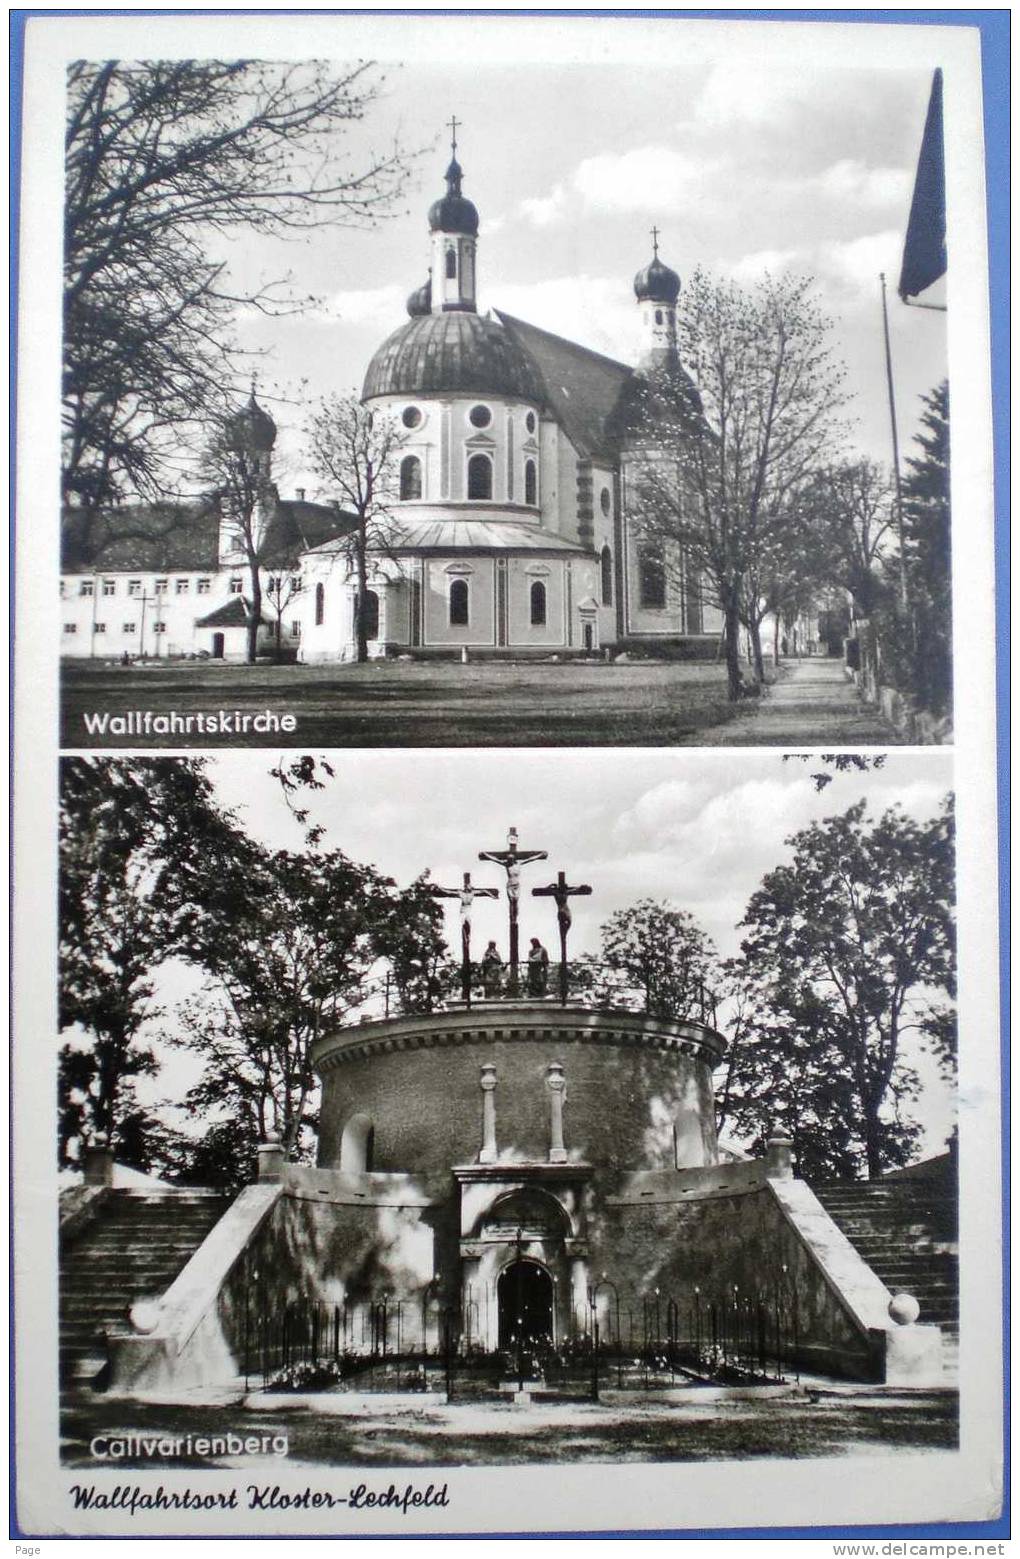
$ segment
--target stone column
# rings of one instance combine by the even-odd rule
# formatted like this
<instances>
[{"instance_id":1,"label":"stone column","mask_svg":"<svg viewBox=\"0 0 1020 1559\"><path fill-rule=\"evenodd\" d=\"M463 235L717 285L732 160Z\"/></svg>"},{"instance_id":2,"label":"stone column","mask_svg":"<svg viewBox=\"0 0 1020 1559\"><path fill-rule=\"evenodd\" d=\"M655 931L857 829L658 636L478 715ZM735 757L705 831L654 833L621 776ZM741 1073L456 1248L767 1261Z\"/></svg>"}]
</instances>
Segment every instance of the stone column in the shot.
<instances>
[{"instance_id":1,"label":"stone column","mask_svg":"<svg viewBox=\"0 0 1020 1559\"><path fill-rule=\"evenodd\" d=\"M781 1136L773 1136L768 1139L765 1160L765 1170L767 1179L788 1180L793 1178L792 1161L792 1139Z\"/></svg>"},{"instance_id":2,"label":"stone column","mask_svg":"<svg viewBox=\"0 0 1020 1559\"><path fill-rule=\"evenodd\" d=\"M563 1065L555 1061L547 1067L546 1080L550 1095L550 1142L548 1159L550 1163L562 1163L567 1161L563 1132L563 1107L565 1095L565 1078Z\"/></svg>"},{"instance_id":3,"label":"stone column","mask_svg":"<svg viewBox=\"0 0 1020 1559\"><path fill-rule=\"evenodd\" d=\"M109 1146L85 1146L82 1157L84 1185L91 1187L109 1187L113 1185L114 1153Z\"/></svg>"},{"instance_id":4,"label":"stone column","mask_svg":"<svg viewBox=\"0 0 1020 1559\"><path fill-rule=\"evenodd\" d=\"M496 1067L491 1063L486 1063L480 1067L480 1082L483 1098L483 1139L479 1157L479 1163L491 1163L496 1161L497 1155L495 1102L494 1095L496 1084Z\"/></svg>"},{"instance_id":5,"label":"stone column","mask_svg":"<svg viewBox=\"0 0 1020 1559\"><path fill-rule=\"evenodd\" d=\"M266 1140L257 1145L258 1162L258 1178L259 1182L278 1183L283 1180L286 1155L278 1134L271 1132L267 1132Z\"/></svg>"}]
</instances>

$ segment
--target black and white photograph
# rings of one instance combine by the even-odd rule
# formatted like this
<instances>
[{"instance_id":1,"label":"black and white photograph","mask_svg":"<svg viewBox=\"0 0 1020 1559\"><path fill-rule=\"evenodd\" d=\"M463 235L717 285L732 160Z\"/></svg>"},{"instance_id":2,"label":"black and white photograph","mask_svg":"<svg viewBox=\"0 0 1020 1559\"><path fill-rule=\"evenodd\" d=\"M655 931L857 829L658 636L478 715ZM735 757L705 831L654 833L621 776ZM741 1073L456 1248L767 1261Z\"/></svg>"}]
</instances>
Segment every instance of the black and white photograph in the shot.
<instances>
[{"instance_id":1,"label":"black and white photograph","mask_svg":"<svg viewBox=\"0 0 1020 1559\"><path fill-rule=\"evenodd\" d=\"M997 210L991 22L826 14L187 11L18 13L13 1070L14 1518L18 1540L652 1538L760 1541L902 1536L1004 1537L1002 1079L997 737Z\"/></svg>"},{"instance_id":2,"label":"black and white photograph","mask_svg":"<svg viewBox=\"0 0 1020 1559\"><path fill-rule=\"evenodd\" d=\"M946 344L946 225L941 67L759 59L732 51L690 63L501 58L477 18L467 61L78 60L67 70L60 648L66 745L259 745L265 737L327 746L932 744L951 740L950 406Z\"/></svg>"}]
</instances>

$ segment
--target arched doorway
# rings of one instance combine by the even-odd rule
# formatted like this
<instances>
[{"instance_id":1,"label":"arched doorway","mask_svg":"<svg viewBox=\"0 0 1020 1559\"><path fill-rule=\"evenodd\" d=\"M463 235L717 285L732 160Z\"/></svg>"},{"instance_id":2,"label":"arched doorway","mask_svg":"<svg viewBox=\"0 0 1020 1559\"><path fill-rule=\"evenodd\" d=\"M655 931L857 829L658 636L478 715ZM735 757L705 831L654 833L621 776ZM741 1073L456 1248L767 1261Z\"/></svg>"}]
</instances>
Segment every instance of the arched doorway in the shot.
<instances>
[{"instance_id":1,"label":"arched doorway","mask_svg":"<svg viewBox=\"0 0 1020 1559\"><path fill-rule=\"evenodd\" d=\"M521 1334L526 1344L553 1339L553 1281L547 1270L536 1262L522 1258L513 1262L500 1273L497 1286L498 1322L498 1347L506 1351L516 1345Z\"/></svg>"}]
</instances>

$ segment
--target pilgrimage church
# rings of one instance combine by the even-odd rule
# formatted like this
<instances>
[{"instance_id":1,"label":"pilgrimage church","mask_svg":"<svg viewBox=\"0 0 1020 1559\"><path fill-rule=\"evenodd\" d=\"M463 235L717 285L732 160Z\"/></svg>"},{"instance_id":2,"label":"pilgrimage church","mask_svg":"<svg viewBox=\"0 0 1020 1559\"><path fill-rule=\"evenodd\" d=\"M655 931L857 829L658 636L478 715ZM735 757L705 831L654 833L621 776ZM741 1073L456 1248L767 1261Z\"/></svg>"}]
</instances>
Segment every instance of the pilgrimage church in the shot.
<instances>
[{"instance_id":1,"label":"pilgrimage church","mask_svg":"<svg viewBox=\"0 0 1020 1559\"><path fill-rule=\"evenodd\" d=\"M673 558L642 545L632 520L632 496L642 460L648 460L647 407L667 394L693 418L701 415L697 392L678 361L676 314L681 279L660 258L653 233L653 257L634 279L636 369L500 312L477 312L479 211L465 195L454 139L444 195L429 207L430 278L407 299L408 318L378 348L365 373L362 402L395 420L403 436L392 475L392 501L370 560L364 618L371 655L591 653L663 641L692 654L716 649L723 620L703 581ZM66 537L62 648L68 655L244 657L248 582L230 520L212 505L171 523L135 523L133 541L115 537L83 557ZM253 395L237 419L256 452L265 485L257 519L264 570L260 651L318 663L355 658L357 585L350 544L353 517L334 504L282 499L271 478L275 424Z\"/></svg>"}]
</instances>

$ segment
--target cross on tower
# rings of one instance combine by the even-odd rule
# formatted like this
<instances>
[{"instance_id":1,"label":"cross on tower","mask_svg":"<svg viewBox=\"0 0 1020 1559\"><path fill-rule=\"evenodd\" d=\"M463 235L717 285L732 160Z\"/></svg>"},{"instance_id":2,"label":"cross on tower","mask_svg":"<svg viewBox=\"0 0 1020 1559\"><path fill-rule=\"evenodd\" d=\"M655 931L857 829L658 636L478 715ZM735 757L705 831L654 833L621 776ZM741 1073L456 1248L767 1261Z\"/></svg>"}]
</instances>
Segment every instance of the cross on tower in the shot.
<instances>
[{"instance_id":1,"label":"cross on tower","mask_svg":"<svg viewBox=\"0 0 1020 1559\"><path fill-rule=\"evenodd\" d=\"M507 895L509 904L510 982L509 988L512 994L518 990L519 945L518 936L518 910L520 891L520 867L534 861L547 859L547 852L543 850L521 850L518 845L517 828L509 828L507 849L479 853L479 859L491 861L504 867L507 874Z\"/></svg>"},{"instance_id":2,"label":"cross on tower","mask_svg":"<svg viewBox=\"0 0 1020 1559\"><path fill-rule=\"evenodd\" d=\"M568 975L567 952L567 938L572 921L569 900L571 896L587 896L592 894L591 885L569 885L564 872L560 870L555 882L543 887L532 889L532 896L552 897L556 903L560 942L560 1000L565 1003L567 998Z\"/></svg>"},{"instance_id":3,"label":"cross on tower","mask_svg":"<svg viewBox=\"0 0 1020 1559\"><path fill-rule=\"evenodd\" d=\"M658 243L659 231L656 225L651 230L651 235L653 239L653 253L656 258L658 257Z\"/></svg>"},{"instance_id":4,"label":"cross on tower","mask_svg":"<svg viewBox=\"0 0 1020 1559\"><path fill-rule=\"evenodd\" d=\"M471 972L470 944L471 938L471 913L474 898L498 898L498 890L494 888L480 888L472 885L470 873L464 872L462 889L446 888L430 884L427 890L432 896L439 898L457 898L460 902L462 953L462 969L461 973L462 995L465 1002L470 1002Z\"/></svg>"},{"instance_id":5,"label":"cross on tower","mask_svg":"<svg viewBox=\"0 0 1020 1559\"><path fill-rule=\"evenodd\" d=\"M454 114L449 122L451 133L451 140L452 156L456 159L457 144L456 133L459 123L462 128L462 122L458 122Z\"/></svg>"}]
</instances>

